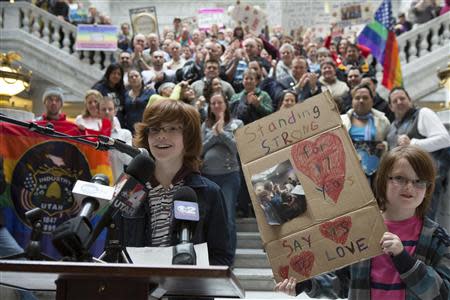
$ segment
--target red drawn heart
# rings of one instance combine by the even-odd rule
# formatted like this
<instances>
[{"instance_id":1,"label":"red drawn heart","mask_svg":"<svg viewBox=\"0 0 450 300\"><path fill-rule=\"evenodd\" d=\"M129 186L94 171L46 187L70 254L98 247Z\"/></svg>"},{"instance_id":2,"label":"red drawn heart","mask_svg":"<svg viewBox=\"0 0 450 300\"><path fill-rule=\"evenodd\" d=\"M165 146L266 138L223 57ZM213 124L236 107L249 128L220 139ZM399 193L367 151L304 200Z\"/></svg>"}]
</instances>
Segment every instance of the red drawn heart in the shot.
<instances>
[{"instance_id":1,"label":"red drawn heart","mask_svg":"<svg viewBox=\"0 0 450 300\"><path fill-rule=\"evenodd\" d=\"M279 276L283 279L287 279L289 275L289 265L285 265L287 266L279 266L278 272Z\"/></svg>"},{"instance_id":2,"label":"red drawn heart","mask_svg":"<svg viewBox=\"0 0 450 300\"><path fill-rule=\"evenodd\" d=\"M315 183L324 196L327 194L336 204L343 188L345 179L345 154L342 141L337 135L330 133L326 133L313 140L305 140L294 145L291 150L291 155L294 161L294 165L299 171L303 173Z\"/></svg>"},{"instance_id":3,"label":"red drawn heart","mask_svg":"<svg viewBox=\"0 0 450 300\"><path fill-rule=\"evenodd\" d=\"M334 241L335 242L341 244L345 244L349 235L352 224L352 220L350 216L344 216L328 222L323 223L318 227L321 233L324 237Z\"/></svg>"},{"instance_id":4,"label":"red drawn heart","mask_svg":"<svg viewBox=\"0 0 450 300\"><path fill-rule=\"evenodd\" d=\"M304 251L299 254L294 256L290 259L290 265L294 271L305 277L309 277L311 273L312 268L314 264L315 257L313 252L311 251Z\"/></svg>"}]
</instances>

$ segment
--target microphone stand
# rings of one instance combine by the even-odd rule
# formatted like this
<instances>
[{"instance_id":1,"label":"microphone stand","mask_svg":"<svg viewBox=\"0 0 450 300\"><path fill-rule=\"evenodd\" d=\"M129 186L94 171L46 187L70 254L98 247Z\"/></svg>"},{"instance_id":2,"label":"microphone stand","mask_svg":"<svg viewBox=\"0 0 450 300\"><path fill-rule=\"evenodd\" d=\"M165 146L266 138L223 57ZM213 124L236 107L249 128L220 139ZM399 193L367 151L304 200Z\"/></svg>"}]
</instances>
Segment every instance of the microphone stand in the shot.
<instances>
[{"instance_id":1,"label":"microphone stand","mask_svg":"<svg viewBox=\"0 0 450 300\"><path fill-rule=\"evenodd\" d=\"M44 212L42 209L37 207L25 213L25 216L32 226L32 230L31 234L30 241L24 252L17 254L4 257L1 257L1 259L11 260L20 259L24 258L30 260L38 260L55 261L55 259L42 253L41 250L40 240L42 239L42 219Z\"/></svg>"},{"instance_id":2,"label":"microphone stand","mask_svg":"<svg viewBox=\"0 0 450 300\"><path fill-rule=\"evenodd\" d=\"M105 251L100 255L98 259L106 262L113 263L123 263L132 264L133 262L126 249L122 244L119 232L119 228L113 220L108 226L108 230L107 237L105 245Z\"/></svg>"}]
</instances>

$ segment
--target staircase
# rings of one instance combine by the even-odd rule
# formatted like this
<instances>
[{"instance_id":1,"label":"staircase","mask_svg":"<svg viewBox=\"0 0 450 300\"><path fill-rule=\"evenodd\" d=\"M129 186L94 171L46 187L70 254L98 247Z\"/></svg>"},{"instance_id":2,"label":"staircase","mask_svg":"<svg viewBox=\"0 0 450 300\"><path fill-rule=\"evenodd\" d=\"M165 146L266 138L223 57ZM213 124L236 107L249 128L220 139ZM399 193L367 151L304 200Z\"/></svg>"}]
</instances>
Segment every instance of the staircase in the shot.
<instances>
[{"instance_id":1,"label":"staircase","mask_svg":"<svg viewBox=\"0 0 450 300\"><path fill-rule=\"evenodd\" d=\"M40 97L47 86L57 86L63 89L69 101L83 101L85 91L103 76L101 56L100 52L95 52L91 60L88 53L75 50L76 26L61 20L55 16L27 2L10 3L6 2L0 2L0 52L17 51L22 57L21 64L27 69L32 71L31 98L40 102ZM112 55L107 55L103 65L108 65L111 61ZM39 93L32 93L35 89Z\"/></svg>"},{"instance_id":2,"label":"staircase","mask_svg":"<svg viewBox=\"0 0 450 300\"><path fill-rule=\"evenodd\" d=\"M273 300L294 298L284 294L273 292L275 283L269 263L263 248L259 232L255 218L244 218L242 219L237 219L237 248L233 273L236 275L245 291L245 299L271 299ZM311 299L304 293L296 297L296 299Z\"/></svg>"},{"instance_id":3,"label":"staircase","mask_svg":"<svg viewBox=\"0 0 450 300\"><path fill-rule=\"evenodd\" d=\"M272 291L274 286L274 281L272 271L265 253L263 249L259 232L257 226L255 218L237 219L237 247L234 268L234 273L239 279L242 285L246 291Z\"/></svg>"}]
</instances>

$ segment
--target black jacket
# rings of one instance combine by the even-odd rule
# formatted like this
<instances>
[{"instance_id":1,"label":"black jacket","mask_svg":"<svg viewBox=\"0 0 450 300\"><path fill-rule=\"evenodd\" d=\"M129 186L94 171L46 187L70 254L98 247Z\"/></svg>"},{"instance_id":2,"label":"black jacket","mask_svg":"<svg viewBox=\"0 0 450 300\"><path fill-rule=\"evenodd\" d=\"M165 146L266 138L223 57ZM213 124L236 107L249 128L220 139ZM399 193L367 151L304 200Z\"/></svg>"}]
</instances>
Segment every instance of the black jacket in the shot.
<instances>
[{"instance_id":1,"label":"black jacket","mask_svg":"<svg viewBox=\"0 0 450 300\"><path fill-rule=\"evenodd\" d=\"M230 240L229 229L227 221L223 195L219 187L211 181L195 173L192 173L185 177L185 185L193 188L197 195L200 215L200 219L196 225L193 232L192 243L197 244L207 242L209 255L209 263L212 265L225 265L232 266L234 255L230 247ZM135 216L131 217L120 216L115 220L121 230L121 236L124 246L139 247L152 247L151 232L148 228L150 216L143 207ZM172 245L177 245L176 234L174 231L172 235Z\"/></svg>"}]
</instances>

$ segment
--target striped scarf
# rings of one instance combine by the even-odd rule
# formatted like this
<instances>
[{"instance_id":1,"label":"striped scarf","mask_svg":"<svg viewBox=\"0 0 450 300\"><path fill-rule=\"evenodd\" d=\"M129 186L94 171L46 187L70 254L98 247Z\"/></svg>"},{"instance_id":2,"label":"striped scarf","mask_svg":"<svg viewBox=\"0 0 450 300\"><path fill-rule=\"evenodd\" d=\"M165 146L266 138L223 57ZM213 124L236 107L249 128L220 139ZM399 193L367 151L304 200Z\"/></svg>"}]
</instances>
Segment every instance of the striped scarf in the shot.
<instances>
[{"instance_id":1,"label":"striped scarf","mask_svg":"<svg viewBox=\"0 0 450 300\"><path fill-rule=\"evenodd\" d=\"M373 114L370 112L368 114L364 115L359 115L355 112L353 111L351 116L359 120L367 120L368 122L366 126L365 125L364 140L366 141L370 141L374 139L375 137L375 131L372 129L375 129Z\"/></svg>"}]
</instances>

